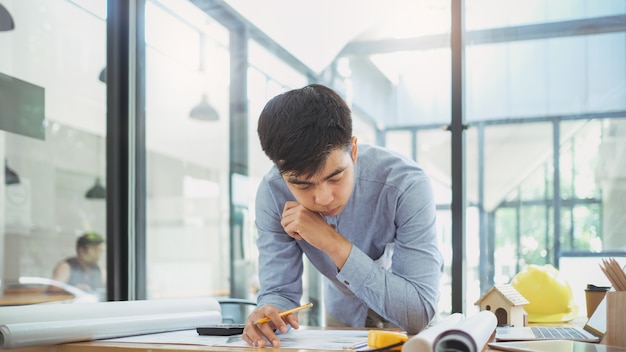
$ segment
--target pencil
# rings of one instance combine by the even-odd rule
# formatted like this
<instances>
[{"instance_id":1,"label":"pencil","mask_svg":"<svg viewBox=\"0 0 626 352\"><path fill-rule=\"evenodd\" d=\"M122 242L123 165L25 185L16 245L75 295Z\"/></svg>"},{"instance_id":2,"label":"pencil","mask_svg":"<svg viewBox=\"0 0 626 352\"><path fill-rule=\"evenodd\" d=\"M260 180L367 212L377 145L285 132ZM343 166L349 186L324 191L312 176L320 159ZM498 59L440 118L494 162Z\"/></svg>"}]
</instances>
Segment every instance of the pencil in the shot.
<instances>
[{"instance_id":1,"label":"pencil","mask_svg":"<svg viewBox=\"0 0 626 352\"><path fill-rule=\"evenodd\" d=\"M607 277L611 283L614 288L618 291L622 291L626 290L626 276L622 270L617 262L612 258L608 260L602 259L602 263L601 268L603 272Z\"/></svg>"},{"instance_id":2,"label":"pencil","mask_svg":"<svg viewBox=\"0 0 626 352\"><path fill-rule=\"evenodd\" d=\"M357 350L362 349L369 346L367 341L362 341L364 342L360 342L350 345L343 346L343 349L350 350Z\"/></svg>"},{"instance_id":3,"label":"pencil","mask_svg":"<svg viewBox=\"0 0 626 352\"><path fill-rule=\"evenodd\" d=\"M312 307L314 305L311 303L309 303L289 310L287 310L280 313L279 312L279 316L283 317L296 312ZM270 320L267 316L256 321L255 324L261 324L269 322Z\"/></svg>"},{"instance_id":4,"label":"pencil","mask_svg":"<svg viewBox=\"0 0 626 352\"><path fill-rule=\"evenodd\" d=\"M613 258L609 258L605 263L605 267L606 267L608 272L612 274L613 280L618 285L614 285L617 291L622 291L626 290L626 276L620 266L618 262Z\"/></svg>"},{"instance_id":5,"label":"pencil","mask_svg":"<svg viewBox=\"0 0 626 352\"><path fill-rule=\"evenodd\" d=\"M610 262L612 263L614 270L618 280L619 281L621 282L621 291L626 291L626 275L620 265L615 259L616 258L610 258Z\"/></svg>"}]
</instances>

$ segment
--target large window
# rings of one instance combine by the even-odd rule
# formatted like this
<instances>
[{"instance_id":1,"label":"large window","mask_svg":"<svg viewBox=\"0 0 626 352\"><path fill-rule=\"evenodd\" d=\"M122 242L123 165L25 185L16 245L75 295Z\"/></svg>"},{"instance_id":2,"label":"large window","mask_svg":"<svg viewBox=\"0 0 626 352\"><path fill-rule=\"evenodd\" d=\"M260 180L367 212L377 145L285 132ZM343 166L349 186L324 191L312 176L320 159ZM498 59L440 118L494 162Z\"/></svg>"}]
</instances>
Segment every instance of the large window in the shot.
<instances>
[{"instance_id":1,"label":"large window","mask_svg":"<svg viewBox=\"0 0 626 352\"><path fill-rule=\"evenodd\" d=\"M35 303L51 300L99 300L105 297L104 275L106 264L103 245L90 249L88 260L81 259L80 265L97 265L102 272L88 271L96 280L89 283L73 282L67 270L54 275L55 267L67 258L78 256L86 250L77 246L78 238L88 232L106 238L106 104L106 86L101 75L106 63L105 27L106 5L104 1L33 0L29 1L1 1L13 20L14 28L0 33L0 118L0 153L5 171L0 187L0 280L4 294L0 293L1 304ZM69 281L72 287L63 286ZM22 293L21 298L12 293Z\"/></svg>"},{"instance_id":2,"label":"large window","mask_svg":"<svg viewBox=\"0 0 626 352\"><path fill-rule=\"evenodd\" d=\"M614 33L612 27L626 11L623 3L607 2L600 6L549 1L521 2L466 1L465 8L464 114L468 127L465 136L465 192L467 201L465 232L465 308L478 309L472 304L494 284L508 283L515 274L529 264L551 264L558 267L562 256L582 257L625 253L626 241L615 234L625 218L616 211L623 187L620 174L626 137L622 131L626 114L625 58L624 32ZM403 151L423 165L441 188L439 202L442 246L448 266L451 261L449 195L451 183L450 132L440 127L450 122L450 87L440 82L449 82L449 51L433 38L411 54L413 66L398 76L398 110L403 112L396 120L387 120L387 146ZM607 32L587 32L579 30L588 23L607 24ZM580 293L584 289L579 278L565 277L574 281L573 290ZM442 292L451 292L444 279ZM447 303L442 305L443 310L450 308ZM584 308L584 300L576 303ZM445 279L451 276L448 267Z\"/></svg>"},{"instance_id":3,"label":"large window","mask_svg":"<svg viewBox=\"0 0 626 352\"><path fill-rule=\"evenodd\" d=\"M229 72L228 33L222 26L189 2L147 1L145 5L146 21L146 187L146 298L180 297L204 295L229 296L229 175L229 138L228 129L230 117L228 99Z\"/></svg>"},{"instance_id":4,"label":"large window","mask_svg":"<svg viewBox=\"0 0 626 352\"><path fill-rule=\"evenodd\" d=\"M139 0L145 8L145 60L136 66L145 78L145 144L145 180L128 178L143 183L145 208L132 216L145 223L145 246L136 249L144 256L146 298L212 295L254 299L257 288L254 212L255 187L271 165L257 143L256 120L267 100L281 92L316 81L333 87L350 103L354 117L354 132L361 142L388 146L417 160L432 178L437 202L439 241L446 260L439 311L452 312L451 297L462 294L466 310L478 309L473 303L494 284L506 283L527 264L561 264L561 259L626 254L623 203L626 193L626 4L621 1L569 0L517 1L464 0L463 75L452 70L451 1L343 2L327 12L317 3L307 6L286 1L280 14L258 2L228 0L226 5L207 6L205 1ZM11 49L0 57L0 148L5 167L0 223L1 280L6 287L24 277L51 279L55 263L74 253L77 236L89 231L115 236L107 219L119 215L106 213L107 199L85 197L88 190L99 183L106 188L106 131L111 122L106 120L106 1L52 0L0 0L13 16L15 29L0 33L0 46ZM465 253L455 253L452 237L458 216L452 213L453 182L461 177L451 161L464 151ZM461 108L466 126L463 149L453 149L451 114ZM306 294L312 300L320 299L319 276L307 267ZM451 101L453 83L463 81L463 104ZM466 271L452 273L453 256L462 255ZM454 290L455 275L462 275L466 290ZM26 125L15 124L15 114L21 115ZM123 74L118 78L137 83ZM310 323L318 322L312 311Z\"/></svg>"}]
</instances>

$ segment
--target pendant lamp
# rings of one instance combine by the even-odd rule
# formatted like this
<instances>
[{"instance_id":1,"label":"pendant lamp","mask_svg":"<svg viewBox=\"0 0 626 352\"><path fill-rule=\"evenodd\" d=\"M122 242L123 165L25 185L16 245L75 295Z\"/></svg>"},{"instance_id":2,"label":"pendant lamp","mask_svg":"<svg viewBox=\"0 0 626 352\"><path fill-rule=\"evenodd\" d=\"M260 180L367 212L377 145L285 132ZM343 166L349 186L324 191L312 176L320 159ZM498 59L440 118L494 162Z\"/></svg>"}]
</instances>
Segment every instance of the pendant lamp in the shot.
<instances>
[{"instance_id":1,"label":"pendant lamp","mask_svg":"<svg viewBox=\"0 0 626 352\"><path fill-rule=\"evenodd\" d=\"M192 109L189 116L194 119L205 121L215 121L219 120L219 116L216 110L209 104L207 94L202 94L202 98L200 103Z\"/></svg>"},{"instance_id":2,"label":"pendant lamp","mask_svg":"<svg viewBox=\"0 0 626 352\"><path fill-rule=\"evenodd\" d=\"M15 27L14 22L12 17L6 8L1 4L0 5L0 31L9 31L14 29Z\"/></svg>"},{"instance_id":3,"label":"pendant lamp","mask_svg":"<svg viewBox=\"0 0 626 352\"><path fill-rule=\"evenodd\" d=\"M5 158L5 184L8 185L19 184L20 182L19 175L18 177L17 173L8 166L8 163Z\"/></svg>"},{"instance_id":4,"label":"pendant lamp","mask_svg":"<svg viewBox=\"0 0 626 352\"><path fill-rule=\"evenodd\" d=\"M106 83L107 78L106 80L107 70L105 66L100 72L99 75L99 81Z\"/></svg>"},{"instance_id":5,"label":"pendant lamp","mask_svg":"<svg viewBox=\"0 0 626 352\"><path fill-rule=\"evenodd\" d=\"M102 184L101 179L98 175L95 179L94 185L84 194L87 199L106 199L106 189ZM100 166L100 146L99 139L96 135L97 147L97 168L101 167Z\"/></svg>"},{"instance_id":6,"label":"pendant lamp","mask_svg":"<svg viewBox=\"0 0 626 352\"><path fill-rule=\"evenodd\" d=\"M86 192L85 197L88 199L105 199L106 197L106 191L101 182L100 177L96 177L94 185Z\"/></svg>"}]
</instances>

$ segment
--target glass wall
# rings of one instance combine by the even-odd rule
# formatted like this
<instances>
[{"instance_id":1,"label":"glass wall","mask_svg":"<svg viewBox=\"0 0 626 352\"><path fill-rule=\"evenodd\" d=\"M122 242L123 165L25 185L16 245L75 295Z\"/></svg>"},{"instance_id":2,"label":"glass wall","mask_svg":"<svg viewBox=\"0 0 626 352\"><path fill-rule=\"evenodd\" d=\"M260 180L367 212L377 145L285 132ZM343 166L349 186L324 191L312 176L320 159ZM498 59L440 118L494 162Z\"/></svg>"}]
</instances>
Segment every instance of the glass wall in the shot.
<instances>
[{"instance_id":1,"label":"glass wall","mask_svg":"<svg viewBox=\"0 0 626 352\"><path fill-rule=\"evenodd\" d=\"M623 164L623 157L606 155L618 144L624 145L626 136L619 131L626 114L626 87L623 79L626 75L626 50L624 33L586 33L561 21L572 20L584 21L593 17L622 15L626 10L624 3L617 2L589 3L553 2L515 3L507 10L501 9L503 16L494 16L501 23L490 23L486 15L494 2L472 1L467 4L468 30L519 25L533 25L545 34L532 38L525 38L522 29L518 35L492 43L488 42L467 46L466 116L475 128L475 139L467 144L467 150L477 155L476 161L468 164L468 179L473 176L474 180L468 184L468 196L482 211L480 233L487 244L481 257L482 268L486 270L480 283L482 293L493 284L508 283L513 275L529 264L550 264L559 267L561 256L589 256L625 252L626 241L616 239L611 228L624 221L623 216L605 217L605 212L613 213L617 204L609 201L621 182L612 167ZM586 280L597 280L597 276L574 277L570 263L564 270L582 310L585 306L582 294ZM611 158L611 171L607 169L607 157ZM596 19L597 24L612 20Z\"/></svg>"},{"instance_id":2,"label":"glass wall","mask_svg":"<svg viewBox=\"0 0 626 352\"><path fill-rule=\"evenodd\" d=\"M228 32L218 23L190 3L179 1L147 1L145 6L146 64L146 173L147 177L146 206L146 256L147 298L179 297L205 295L229 295L229 196L228 192L229 98L228 94L229 76Z\"/></svg>"},{"instance_id":3,"label":"glass wall","mask_svg":"<svg viewBox=\"0 0 626 352\"><path fill-rule=\"evenodd\" d=\"M350 103L354 116L354 132L361 142L384 145L416 159L433 179L438 210L439 241L446 260L439 311L452 311L452 235L451 188L453 176L450 125L452 76L450 54L450 1L367 2L335 6L333 13L285 6L281 17L251 2L232 0L218 12L203 6L203 1L146 0L145 5L146 213L136 215L146 221L146 269L147 298L205 296L254 298L257 291L254 204L256 186L271 165L259 147L255 123L264 104L276 94L316 81L333 87ZM626 123L626 30L623 25L626 6L623 1L505 1L467 0L465 4L464 58L465 176L466 199L464 299L467 310L478 309L473 303L494 284L506 283L527 264L551 264L559 267L563 258L603 255L625 255L626 243L620 231L624 226ZM5 162L4 196L0 208L2 281L5 288L14 288L20 277L52 279L52 268L63 258L74 255L76 238L88 230L106 235L106 200L85 195L99 181L105 188L106 84L99 76L105 66L106 2L67 0L0 0L13 16L16 28L0 33L0 43L10 54L0 55L0 150ZM311 300L319 299L319 276L307 267L307 294ZM16 125L14 115L19 113L28 124ZM238 32L233 19L247 29ZM307 26L326 21L328 26Z\"/></svg>"},{"instance_id":4,"label":"glass wall","mask_svg":"<svg viewBox=\"0 0 626 352\"><path fill-rule=\"evenodd\" d=\"M520 2L466 1L465 6L465 117L469 127L465 134L466 164L465 171L467 207L466 240L465 306L470 310L477 310L473 303L494 284L508 283L516 273L529 264L549 264L559 267L562 259L571 257L624 256L626 240L614 234L626 218L615 209L624 209L616 200L622 198L621 173L626 143L623 126L626 115L626 49L624 32L586 32L580 29L590 23L609 28L622 21L613 17L623 15L626 10L624 2L605 2L601 3L549 1ZM401 80L417 86L409 90L415 96L408 100L419 107L415 116L393 126L387 134L387 145L402 150L423 164L438 184L450 187L450 151L449 132L440 128L449 120L447 93L436 94L443 88L423 79L437 74L430 71L426 74L401 76ZM584 309L584 280L598 279L591 274L582 278L572 274L572 265L588 265L569 259L564 274L571 283L579 308ZM437 60L414 61L435 71L450 54L446 53ZM449 202L444 200L438 204L442 210L439 220L443 228L451 220L445 209ZM442 249L450 248L449 231L442 233ZM424 44L424 57L435 50ZM441 194L450 193L444 187Z\"/></svg>"},{"instance_id":5,"label":"glass wall","mask_svg":"<svg viewBox=\"0 0 626 352\"><path fill-rule=\"evenodd\" d=\"M0 187L0 278L2 284L1 305L63 300L97 301L104 298L106 263L104 244L97 245L106 234L105 182L106 168L106 127L105 84L100 76L106 61L105 1L35 0L31 1L3 0L2 4L9 12L14 27L0 33L0 151L5 171ZM89 282L73 281L74 265L85 267L85 275L91 277ZM90 246L77 248L78 238L86 233L93 233L86 238ZM57 265L72 257L79 257L72 266L63 263L57 271ZM100 269L91 269L94 264Z\"/></svg>"}]
</instances>

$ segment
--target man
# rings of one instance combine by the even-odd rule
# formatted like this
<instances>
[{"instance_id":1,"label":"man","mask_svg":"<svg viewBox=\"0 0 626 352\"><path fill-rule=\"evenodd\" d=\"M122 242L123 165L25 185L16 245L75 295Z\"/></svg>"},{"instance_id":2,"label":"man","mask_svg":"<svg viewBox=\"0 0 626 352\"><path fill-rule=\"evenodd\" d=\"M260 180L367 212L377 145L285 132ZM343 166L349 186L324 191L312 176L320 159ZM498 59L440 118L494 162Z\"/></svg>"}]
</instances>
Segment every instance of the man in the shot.
<instances>
[{"instance_id":1,"label":"man","mask_svg":"<svg viewBox=\"0 0 626 352\"><path fill-rule=\"evenodd\" d=\"M105 276L99 266L98 262L104 250L104 239L98 234L94 232L87 232L78 238L76 244L76 256L67 258L59 263L53 271L53 279L76 287L88 292L98 292L103 290L106 281Z\"/></svg>"},{"instance_id":2,"label":"man","mask_svg":"<svg viewBox=\"0 0 626 352\"><path fill-rule=\"evenodd\" d=\"M258 132L263 150L274 163L274 167L263 179L257 192L256 205L256 223L258 234L260 292L258 296L258 307L247 319L243 339L252 346L266 347L266 338L275 348L281 345L275 329L286 333L288 324L295 328L299 328L297 315L278 316L280 312L299 305L302 293L303 253L326 278L324 291L327 326L380 327L396 326L410 333L416 333L425 327L435 315L443 260L438 248L435 223L435 205L430 181L421 168L408 158L379 147L357 144L357 138L352 135L351 110L337 93L322 85L314 84L276 96L267 103L258 120ZM269 317L270 323L256 324L257 319Z\"/></svg>"}]
</instances>

